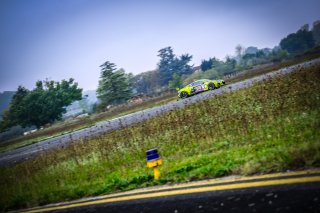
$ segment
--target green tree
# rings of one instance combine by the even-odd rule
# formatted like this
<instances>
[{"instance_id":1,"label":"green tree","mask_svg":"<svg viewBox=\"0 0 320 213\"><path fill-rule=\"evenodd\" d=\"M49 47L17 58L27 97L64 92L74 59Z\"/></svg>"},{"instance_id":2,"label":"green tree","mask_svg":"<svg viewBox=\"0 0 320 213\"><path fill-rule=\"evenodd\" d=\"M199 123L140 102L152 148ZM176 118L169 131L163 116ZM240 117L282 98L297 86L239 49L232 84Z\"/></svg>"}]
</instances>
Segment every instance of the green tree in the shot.
<instances>
[{"instance_id":1,"label":"green tree","mask_svg":"<svg viewBox=\"0 0 320 213\"><path fill-rule=\"evenodd\" d=\"M149 95L154 95L159 88L161 87L160 84L159 70L154 70L156 71L149 71L141 73L133 77L133 85L134 91L135 89L137 93L143 93Z\"/></svg>"},{"instance_id":2,"label":"green tree","mask_svg":"<svg viewBox=\"0 0 320 213\"><path fill-rule=\"evenodd\" d=\"M175 56L174 56L172 48L170 46L159 50L158 53L159 53L158 56L160 57L160 61L158 65L159 67L159 71L161 83L163 85L167 84L169 80L171 80L172 75L174 71L172 66L174 63Z\"/></svg>"},{"instance_id":3,"label":"green tree","mask_svg":"<svg viewBox=\"0 0 320 213\"><path fill-rule=\"evenodd\" d=\"M320 21L317 21L313 23L313 27L312 31L313 37L315 41L316 46L317 45L320 45Z\"/></svg>"},{"instance_id":4,"label":"green tree","mask_svg":"<svg viewBox=\"0 0 320 213\"><path fill-rule=\"evenodd\" d=\"M280 49L273 50L271 54L271 61L274 62L279 62L283 60L288 57L288 53L287 51L280 48Z\"/></svg>"},{"instance_id":5,"label":"green tree","mask_svg":"<svg viewBox=\"0 0 320 213\"><path fill-rule=\"evenodd\" d=\"M235 59L230 57L231 56L226 56L226 60L225 65L227 68L225 69L230 70L234 70L237 62L236 61Z\"/></svg>"},{"instance_id":6,"label":"green tree","mask_svg":"<svg viewBox=\"0 0 320 213\"><path fill-rule=\"evenodd\" d=\"M210 60L202 60L201 65L201 70L204 71L208 70L212 68L213 62L211 58L208 59Z\"/></svg>"},{"instance_id":7,"label":"green tree","mask_svg":"<svg viewBox=\"0 0 320 213\"><path fill-rule=\"evenodd\" d=\"M305 25L304 27L295 33L290 34L285 38L284 38L280 41L280 45L282 49L286 50L289 54L296 55L304 52L309 49L313 48L315 46L315 42L311 31L308 31L308 25Z\"/></svg>"},{"instance_id":8,"label":"green tree","mask_svg":"<svg viewBox=\"0 0 320 213\"><path fill-rule=\"evenodd\" d=\"M129 90L132 92L134 89L134 75L131 73L127 73L129 74L125 73L125 77L127 82L128 82Z\"/></svg>"},{"instance_id":9,"label":"green tree","mask_svg":"<svg viewBox=\"0 0 320 213\"><path fill-rule=\"evenodd\" d=\"M175 58L173 66L174 68L173 67L174 72L180 75L188 75L192 73L192 66L189 65L189 63L191 60L192 59L192 55L187 54L183 54L180 56Z\"/></svg>"},{"instance_id":10,"label":"green tree","mask_svg":"<svg viewBox=\"0 0 320 213\"><path fill-rule=\"evenodd\" d=\"M116 66L115 64L108 61L107 61L99 67L101 67L101 73L98 87L97 92L97 96L100 101L100 108L103 108L109 105L119 104L123 103L130 98L131 94L130 86L128 81L128 77L123 69L116 70Z\"/></svg>"},{"instance_id":11,"label":"green tree","mask_svg":"<svg viewBox=\"0 0 320 213\"><path fill-rule=\"evenodd\" d=\"M169 83L168 87L171 89L182 88L183 86L183 84L181 76L176 73L174 73L172 77L172 80L169 81Z\"/></svg>"},{"instance_id":12,"label":"green tree","mask_svg":"<svg viewBox=\"0 0 320 213\"><path fill-rule=\"evenodd\" d=\"M167 85L170 80L172 79L173 73L176 73L180 75L187 74L191 74L192 72L192 68L193 67L188 64L191 60L192 56L188 54L184 54L178 57L173 54L173 49L169 46L158 51L158 55L160 58L160 60L159 64L158 62L161 85Z\"/></svg>"},{"instance_id":13,"label":"green tree","mask_svg":"<svg viewBox=\"0 0 320 213\"><path fill-rule=\"evenodd\" d=\"M9 108L5 109L3 115L3 119L0 124L0 127L1 131L7 130L10 127L16 125L18 125L18 122L25 116L24 111L24 107L26 106L20 103L23 103L23 99L28 95L30 91L25 88L21 86L19 86L12 99L9 105Z\"/></svg>"},{"instance_id":14,"label":"green tree","mask_svg":"<svg viewBox=\"0 0 320 213\"><path fill-rule=\"evenodd\" d=\"M3 131L13 126L20 125L23 127L35 125L38 128L48 123L51 123L62 118L62 114L66 112L65 107L69 105L76 100L81 100L82 93L82 89L78 88L78 84L72 79L67 80L69 81L63 80L61 82L47 81L37 81L36 88L31 91L29 91L23 87L19 86L10 104L9 108L5 111L4 115L4 119L1 123L1 130Z\"/></svg>"}]
</instances>

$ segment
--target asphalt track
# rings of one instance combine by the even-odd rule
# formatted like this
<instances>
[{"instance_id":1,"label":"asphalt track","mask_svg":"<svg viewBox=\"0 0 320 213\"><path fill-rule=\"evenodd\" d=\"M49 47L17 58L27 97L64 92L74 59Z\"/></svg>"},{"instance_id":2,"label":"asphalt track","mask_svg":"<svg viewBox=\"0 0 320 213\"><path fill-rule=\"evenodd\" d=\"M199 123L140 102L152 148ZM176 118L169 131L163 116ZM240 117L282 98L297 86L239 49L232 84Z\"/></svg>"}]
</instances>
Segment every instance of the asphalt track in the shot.
<instances>
[{"instance_id":1,"label":"asphalt track","mask_svg":"<svg viewBox=\"0 0 320 213\"><path fill-rule=\"evenodd\" d=\"M169 186L155 187L90 198L69 202L54 204L21 211L30 213L41 212L129 212L170 212L174 213L187 212L320 212L320 169L300 171L272 174L248 177L236 177L234 176L221 179L216 179Z\"/></svg>"},{"instance_id":2,"label":"asphalt track","mask_svg":"<svg viewBox=\"0 0 320 213\"><path fill-rule=\"evenodd\" d=\"M181 108L187 105L211 98L229 92L252 86L255 83L279 76L288 74L292 72L298 71L303 68L307 68L316 65L320 64L320 58L288 67L266 74L232 84L226 86L221 88L196 95L185 99L137 112L107 121L99 122L94 126L83 129L67 134L48 139L47 140L0 154L0 166L7 166L29 159L45 151L56 148L63 147L72 142L76 142L77 140L95 137L136 123L142 122L153 117L161 115L166 112Z\"/></svg>"}]
</instances>

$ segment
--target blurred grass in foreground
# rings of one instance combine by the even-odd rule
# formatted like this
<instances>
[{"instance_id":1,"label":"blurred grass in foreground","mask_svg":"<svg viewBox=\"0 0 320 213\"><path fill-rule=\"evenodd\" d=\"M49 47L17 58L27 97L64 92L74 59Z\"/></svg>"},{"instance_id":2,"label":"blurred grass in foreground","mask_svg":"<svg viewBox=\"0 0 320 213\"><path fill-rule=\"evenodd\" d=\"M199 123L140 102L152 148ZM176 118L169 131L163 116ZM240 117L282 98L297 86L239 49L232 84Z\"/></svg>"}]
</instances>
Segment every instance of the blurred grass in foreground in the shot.
<instances>
[{"instance_id":1,"label":"blurred grass in foreground","mask_svg":"<svg viewBox=\"0 0 320 213\"><path fill-rule=\"evenodd\" d=\"M160 117L153 118L145 122L107 134L95 139L78 141L67 147L44 154L32 160L24 162L9 168L1 168L0 176L1 190L0 206L2 210L28 207L66 200L70 200L79 198L135 188L167 183L172 183L218 177L233 174L248 175L258 173L265 173L290 169L314 167L320 165L320 65L306 69L302 69L294 73L259 83L250 88L229 93L167 113ZM157 147L164 160L164 165L160 168L162 177L159 181L153 181L152 171L146 168L145 150Z\"/></svg>"}]
</instances>

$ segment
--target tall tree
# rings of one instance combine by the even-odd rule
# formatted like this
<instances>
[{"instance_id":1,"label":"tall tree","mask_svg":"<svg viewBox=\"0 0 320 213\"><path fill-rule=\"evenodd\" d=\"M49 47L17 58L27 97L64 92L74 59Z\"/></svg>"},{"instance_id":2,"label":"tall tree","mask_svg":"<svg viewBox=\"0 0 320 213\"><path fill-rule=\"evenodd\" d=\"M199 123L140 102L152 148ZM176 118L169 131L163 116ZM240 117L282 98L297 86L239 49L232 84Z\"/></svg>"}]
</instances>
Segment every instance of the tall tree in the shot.
<instances>
[{"instance_id":1,"label":"tall tree","mask_svg":"<svg viewBox=\"0 0 320 213\"><path fill-rule=\"evenodd\" d=\"M161 83L163 85L167 85L170 80L172 79L173 73L176 73L180 75L187 74L191 74L192 72L192 68L193 67L188 64L191 60L192 56L188 54L184 54L178 57L173 54L173 50L171 46L158 50L158 56L160 57L160 61L158 64Z\"/></svg>"},{"instance_id":2,"label":"tall tree","mask_svg":"<svg viewBox=\"0 0 320 213\"><path fill-rule=\"evenodd\" d=\"M282 49L286 50L289 54L296 55L302 53L307 50L314 47L315 46L315 42L311 31L308 31L308 27L309 26L305 25L300 30L295 33L290 34L285 38L284 38L280 41L280 45Z\"/></svg>"},{"instance_id":3,"label":"tall tree","mask_svg":"<svg viewBox=\"0 0 320 213\"><path fill-rule=\"evenodd\" d=\"M315 41L316 46L317 45L320 45L320 21L317 21L313 23L313 27L312 31L313 37Z\"/></svg>"},{"instance_id":4,"label":"tall tree","mask_svg":"<svg viewBox=\"0 0 320 213\"><path fill-rule=\"evenodd\" d=\"M172 66L174 62L175 56L174 56L172 48L170 46L159 50L158 53L159 53L158 56L160 57L160 61L158 65L159 67L159 71L161 83L162 85L166 85L171 78L174 71Z\"/></svg>"},{"instance_id":5,"label":"tall tree","mask_svg":"<svg viewBox=\"0 0 320 213\"><path fill-rule=\"evenodd\" d=\"M4 119L1 123L1 130L3 131L11 127L16 125L20 125L24 127L34 125L38 127L42 126L46 124L62 118L62 114L66 112L65 107L69 105L76 100L81 100L82 94L82 89L78 88L78 84L72 79L67 80L69 81L63 80L61 82L47 81L38 81L36 84L36 88L31 91L29 91L23 87L19 86L10 104L9 108L5 111L4 115Z\"/></svg>"},{"instance_id":6,"label":"tall tree","mask_svg":"<svg viewBox=\"0 0 320 213\"><path fill-rule=\"evenodd\" d=\"M243 55L245 51L245 47L241 46L243 45L238 44L235 48L236 57L239 59L241 59L241 58Z\"/></svg>"},{"instance_id":7,"label":"tall tree","mask_svg":"<svg viewBox=\"0 0 320 213\"><path fill-rule=\"evenodd\" d=\"M182 54L181 56L175 59L175 64L176 62L174 69L174 73L176 73L181 76L182 75L188 75L192 73L192 66L189 65L189 63L192 59L192 55L186 54Z\"/></svg>"},{"instance_id":8,"label":"tall tree","mask_svg":"<svg viewBox=\"0 0 320 213\"><path fill-rule=\"evenodd\" d=\"M108 61L107 61L99 67L101 67L101 73L98 87L97 92L98 98L100 101L100 107L103 108L109 105L115 104L119 104L124 102L130 98L131 94L130 86L128 80L128 76L126 75L124 70L122 69L117 70L115 64Z\"/></svg>"},{"instance_id":9,"label":"tall tree","mask_svg":"<svg viewBox=\"0 0 320 213\"><path fill-rule=\"evenodd\" d=\"M3 119L0 126L1 131L7 130L8 128L18 124L21 119L25 116L24 112L25 110L25 106L23 103L23 99L31 92L22 86L19 86L12 99L10 103L9 108L5 109L3 115Z\"/></svg>"},{"instance_id":10,"label":"tall tree","mask_svg":"<svg viewBox=\"0 0 320 213\"><path fill-rule=\"evenodd\" d=\"M202 60L201 65L201 70L204 71L208 70L212 68L213 62L211 58L208 59L210 60Z\"/></svg>"},{"instance_id":11,"label":"tall tree","mask_svg":"<svg viewBox=\"0 0 320 213\"><path fill-rule=\"evenodd\" d=\"M132 92L134 89L134 75L131 73L127 73L129 74L125 73L125 77L127 82L128 82L129 90Z\"/></svg>"}]
</instances>

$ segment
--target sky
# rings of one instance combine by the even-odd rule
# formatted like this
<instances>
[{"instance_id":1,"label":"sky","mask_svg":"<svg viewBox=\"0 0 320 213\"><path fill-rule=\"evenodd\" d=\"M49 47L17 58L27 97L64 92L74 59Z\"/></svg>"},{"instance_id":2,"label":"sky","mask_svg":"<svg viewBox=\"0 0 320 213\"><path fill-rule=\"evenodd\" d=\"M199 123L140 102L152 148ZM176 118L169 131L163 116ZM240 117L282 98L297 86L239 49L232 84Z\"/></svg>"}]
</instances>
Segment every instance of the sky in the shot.
<instances>
[{"instance_id":1,"label":"sky","mask_svg":"<svg viewBox=\"0 0 320 213\"><path fill-rule=\"evenodd\" d=\"M271 48L279 44L280 40L289 34L297 31L303 25L308 23L311 27L313 22L320 19L320 0L270 0L266 1L252 0L142 0L0 0L0 92L7 91L15 91L20 84L29 89L33 89L37 80L43 80L47 79L57 81L64 79L74 78L84 90L92 90L97 88L100 74L100 65L107 61L115 63L118 68L123 68L126 72L135 74L156 69L159 61L158 50L168 46L172 47L176 55L188 53L193 56L191 64L200 65L201 60L216 57L222 60L228 55L234 55L236 45L240 44L245 47L254 46L261 48L267 47Z\"/></svg>"}]
</instances>

